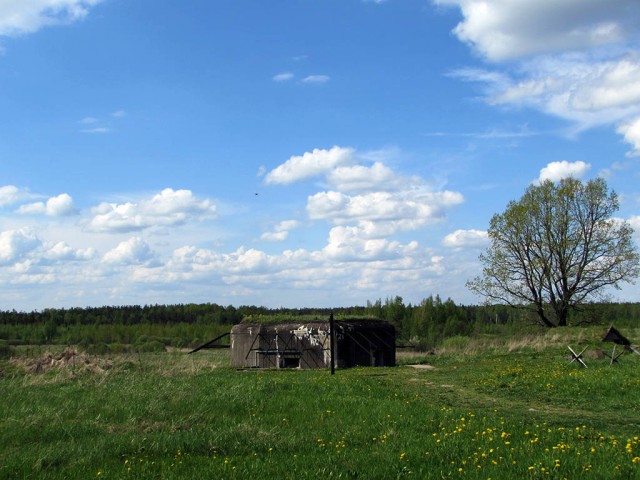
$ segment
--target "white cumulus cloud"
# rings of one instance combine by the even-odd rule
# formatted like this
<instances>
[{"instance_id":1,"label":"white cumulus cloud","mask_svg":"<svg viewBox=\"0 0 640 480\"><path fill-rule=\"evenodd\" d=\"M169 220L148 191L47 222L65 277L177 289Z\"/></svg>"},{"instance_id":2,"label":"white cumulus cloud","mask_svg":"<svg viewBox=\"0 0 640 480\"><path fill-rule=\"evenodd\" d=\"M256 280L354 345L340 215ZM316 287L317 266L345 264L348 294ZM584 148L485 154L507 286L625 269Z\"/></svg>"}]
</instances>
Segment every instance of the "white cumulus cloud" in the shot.
<instances>
[{"instance_id":1,"label":"white cumulus cloud","mask_svg":"<svg viewBox=\"0 0 640 480\"><path fill-rule=\"evenodd\" d=\"M329 235L328 244L324 247L323 252L329 260L336 261L381 261L401 258L415 249L417 246L417 242L412 242L408 245L403 245L396 241L390 240L383 238L367 238L367 234L362 232L360 228L351 226L338 226L331 229Z\"/></svg>"},{"instance_id":2,"label":"white cumulus cloud","mask_svg":"<svg viewBox=\"0 0 640 480\"><path fill-rule=\"evenodd\" d=\"M45 26L68 23L85 18L89 12L90 8L98 4L102 0L1 0L0 5L0 36L7 36L31 33L36 31Z\"/></svg>"},{"instance_id":3,"label":"white cumulus cloud","mask_svg":"<svg viewBox=\"0 0 640 480\"><path fill-rule=\"evenodd\" d=\"M25 229L11 230L0 232L0 265L9 265L22 260L28 256L32 252L43 244L32 230L24 228Z\"/></svg>"},{"instance_id":4,"label":"white cumulus cloud","mask_svg":"<svg viewBox=\"0 0 640 480\"><path fill-rule=\"evenodd\" d=\"M401 232L413 231L444 219L448 209L463 202L463 197L459 192L443 191L433 191L418 177L403 177L381 162L380 157L398 154L390 150L361 154L352 149L335 146L329 150L316 149L301 156L294 156L267 174L266 183L286 184L315 176L322 176L327 185L332 188L308 196L306 210L309 220L324 220L336 226L358 227L359 235L366 235L368 239L379 239ZM262 240L282 240L288 237L283 230L276 230L263 235Z\"/></svg>"},{"instance_id":5,"label":"white cumulus cloud","mask_svg":"<svg viewBox=\"0 0 640 480\"><path fill-rule=\"evenodd\" d=\"M0 207L7 205L13 204L30 198L33 196L25 189L21 189L13 185L8 185L4 186L0 186Z\"/></svg>"},{"instance_id":6,"label":"white cumulus cloud","mask_svg":"<svg viewBox=\"0 0 640 480\"><path fill-rule=\"evenodd\" d=\"M74 205L72 197L66 193L64 193L57 196L49 198L46 202L38 202L22 205L19 207L18 212L24 214L45 214L49 216L69 216L77 213L77 210Z\"/></svg>"},{"instance_id":7,"label":"white cumulus cloud","mask_svg":"<svg viewBox=\"0 0 640 480\"><path fill-rule=\"evenodd\" d=\"M459 7L464 18L453 31L460 40L469 44L484 56L493 61L500 61L535 54L590 48L617 43L638 35L640 23L640 4L635 0L489 0L434 0L435 4Z\"/></svg>"},{"instance_id":8,"label":"white cumulus cloud","mask_svg":"<svg viewBox=\"0 0 640 480\"><path fill-rule=\"evenodd\" d=\"M640 215L632 215L627 221L633 229L634 231L634 237L636 241L636 242L640 243Z\"/></svg>"},{"instance_id":9,"label":"white cumulus cloud","mask_svg":"<svg viewBox=\"0 0 640 480\"><path fill-rule=\"evenodd\" d=\"M152 264L155 258L155 254L147 243L139 237L133 237L128 240L121 242L113 249L109 251L103 256L103 260L107 263L126 265L133 265Z\"/></svg>"},{"instance_id":10,"label":"white cumulus cloud","mask_svg":"<svg viewBox=\"0 0 640 480\"><path fill-rule=\"evenodd\" d=\"M288 237L290 229L291 230L298 227L300 223L295 220L286 220L278 223L271 232L266 232L261 235L261 240L274 242L286 240Z\"/></svg>"},{"instance_id":11,"label":"white cumulus cloud","mask_svg":"<svg viewBox=\"0 0 640 480\"><path fill-rule=\"evenodd\" d=\"M640 117L630 121L622 124L617 129L618 133L623 135L626 142L632 145L633 150L628 153L629 156L640 156Z\"/></svg>"},{"instance_id":12,"label":"white cumulus cloud","mask_svg":"<svg viewBox=\"0 0 640 480\"><path fill-rule=\"evenodd\" d=\"M443 244L448 247L455 248L465 248L469 247L473 248L478 247L485 247L488 243L488 233L485 231L473 229L467 230L459 229L445 236L443 240Z\"/></svg>"},{"instance_id":13,"label":"white cumulus cloud","mask_svg":"<svg viewBox=\"0 0 640 480\"><path fill-rule=\"evenodd\" d=\"M640 116L640 53L636 47L640 36L640 3L636 0L521 0L517 1L495 0L434 0L435 4L456 6L461 9L464 19L454 30L459 39L469 44L491 61L520 60L516 63L505 63L502 71L490 71L479 69L462 69L455 72L456 76L485 84L487 101L492 104L529 107L572 122L577 131L604 125L615 126L633 148L629 155L638 154L638 137L631 127Z\"/></svg>"},{"instance_id":14,"label":"white cumulus cloud","mask_svg":"<svg viewBox=\"0 0 640 480\"><path fill-rule=\"evenodd\" d=\"M327 177L327 181L337 190L342 192L363 191L370 190L375 188L394 189L404 183L391 169L380 162L376 162L371 166L358 165L348 166L340 166L330 171Z\"/></svg>"},{"instance_id":15,"label":"white cumulus cloud","mask_svg":"<svg viewBox=\"0 0 640 480\"><path fill-rule=\"evenodd\" d=\"M306 152L300 156L293 156L279 166L267 173L265 179L265 183L270 184L289 184L316 176L328 173L337 166L348 164L354 161L353 155L354 149L335 146L328 150L324 149L315 149L311 152Z\"/></svg>"},{"instance_id":16,"label":"white cumulus cloud","mask_svg":"<svg viewBox=\"0 0 640 480\"><path fill-rule=\"evenodd\" d=\"M512 73L504 72L491 72L475 69L460 69L453 74L463 80L481 82L486 88L486 100L492 105L509 105L532 108L569 121L575 124L578 130L583 130L594 126L626 123L631 118L637 118L640 113L640 56L632 53L622 57L595 60L589 55L580 54L536 58L520 65L517 71Z\"/></svg>"},{"instance_id":17,"label":"white cumulus cloud","mask_svg":"<svg viewBox=\"0 0 640 480\"><path fill-rule=\"evenodd\" d=\"M80 249L75 249L70 246L64 241L61 241L47 247L43 253L39 263L44 264L58 263L91 260L96 256L96 252L94 248Z\"/></svg>"},{"instance_id":18,"label":"white cumulus cloud","mask_svg":"<svg viewBox=\"0 0 640 480\"><path fill-rule=\"evenodd\" d=\"M557 182L564 178L572 177L579 178L585 175L590 170L591 165L582 161L571 162L565 161L555 161L557 162L552 162L540 170L539 178L532 183L539 184L547 180L554 182Z\"/></svg>"},{"instance_id":19,"label":"white cumulus cloud","mask_svg":"<svg viewBox=\"0 0 640 480\"><path fill-rule=\"evenodd\" d=\"M175 190L168 188L148 199L144 199L138 202L129 202L121 204L109 203L102 203L93 210L94 216L88 224L89 230L100 232L127 232L141 230L157 226L170 226L181 225L189 221L195 221L211 219L215 218L216 208L209 199L201 200L196 198L190 190Z\"/></svg>"},{"instance_id":20,"label":"white cumulus cloud","mask_svg":"<svg viewBox=\"0 0 640 480\"><path fill-rule=\"evenodd\" d=\"M392 222L401 230L411 230L443 219L447 208L460 204L463 200L461 193L448 191L438 192L421 191L417 189L400 192L387 192L383 191L368 193L361 195L347 195L336 191L320 192L308 198L307 211L310 218L328 220L336 224L344 224L361 221Z\"/></svg>"}]
</instances>

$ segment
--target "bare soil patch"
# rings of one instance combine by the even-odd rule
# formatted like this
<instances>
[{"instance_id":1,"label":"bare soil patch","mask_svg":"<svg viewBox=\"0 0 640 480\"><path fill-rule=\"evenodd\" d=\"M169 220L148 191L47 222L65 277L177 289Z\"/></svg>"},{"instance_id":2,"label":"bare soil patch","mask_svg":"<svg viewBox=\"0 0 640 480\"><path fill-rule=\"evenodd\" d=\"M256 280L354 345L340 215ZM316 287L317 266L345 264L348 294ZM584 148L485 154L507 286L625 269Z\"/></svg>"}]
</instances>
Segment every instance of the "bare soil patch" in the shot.
<instances>
[{"instance_id":1,"label":"bare soil patch","mask_svg":"<svg viewBox=\"0 0 640 480\"><path fill-rule=\"evenodd\" d=\"M418 369L431 370L435 370L433 369L437 368L431 365L423 364L415 364L411 365L407 365L407 366Z\"/></svg>"}]
</instances>

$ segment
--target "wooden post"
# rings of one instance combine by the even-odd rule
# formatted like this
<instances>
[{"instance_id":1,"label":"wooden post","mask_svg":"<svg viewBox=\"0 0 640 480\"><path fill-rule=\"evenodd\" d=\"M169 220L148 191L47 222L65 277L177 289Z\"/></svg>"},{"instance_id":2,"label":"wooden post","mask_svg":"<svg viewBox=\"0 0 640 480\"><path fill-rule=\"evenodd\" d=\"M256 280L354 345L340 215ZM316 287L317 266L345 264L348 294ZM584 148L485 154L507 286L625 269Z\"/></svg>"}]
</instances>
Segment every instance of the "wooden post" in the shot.
<instances>
[{"instance_id":1,"label":"wooden post","mask_svg":"<svg viewBox=\"0 0 640 480\"><path fill-rule=\"evenodd\" d=\"M333 313L331 310L329 322L330 324L330 370L332 376L335 372L335 325Z\"/></svg>"}]
</instances>

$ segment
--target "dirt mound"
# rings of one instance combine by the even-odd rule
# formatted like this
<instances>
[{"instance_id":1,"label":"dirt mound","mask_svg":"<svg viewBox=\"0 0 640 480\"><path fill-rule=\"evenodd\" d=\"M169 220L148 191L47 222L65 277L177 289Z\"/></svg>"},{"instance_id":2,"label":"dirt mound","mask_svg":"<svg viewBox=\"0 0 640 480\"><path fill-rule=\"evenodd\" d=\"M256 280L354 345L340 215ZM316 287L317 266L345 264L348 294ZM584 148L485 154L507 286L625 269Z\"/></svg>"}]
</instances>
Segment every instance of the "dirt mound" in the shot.
<instances>
[{"instance_id":1,"label":"dirt mound","mask_svg":"<svg viewBox=\"0 0 640 480\"><path fill-rule=\"evenodd\" d=\"M39 358L15 358L10 361L27 372L32 373L44 373L53 370L71 370L75 372L103 373L113 366L111 360L97 358L82 352L80 353L74 349L65 349L62 353L54 355L48 351Z\"/></svg>"}]
</instances>

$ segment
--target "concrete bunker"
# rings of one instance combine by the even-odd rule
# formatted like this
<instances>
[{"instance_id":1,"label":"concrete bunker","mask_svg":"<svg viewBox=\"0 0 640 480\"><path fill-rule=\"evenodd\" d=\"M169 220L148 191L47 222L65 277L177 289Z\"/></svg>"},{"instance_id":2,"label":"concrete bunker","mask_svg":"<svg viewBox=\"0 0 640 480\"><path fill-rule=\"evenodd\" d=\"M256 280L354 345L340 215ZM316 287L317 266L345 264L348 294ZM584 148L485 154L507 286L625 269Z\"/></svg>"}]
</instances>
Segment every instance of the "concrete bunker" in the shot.
<instances>
[{"instance_id":1,"label":"concrete bunker","mask_svg":"<svg viewBox=\"0 0 640 480\"><path fill-rule=\"evenodd\" d=\"M238 368L284 368L317 369L329 368L331 360L330 321L293 321L268 324L252 323L243 323L233 326L230 336L232 366ZM348 368L358 366L395 366L396 359L395 344L395 328L388 322L367 319L339 320L334 321L335 335L335 368Z\"/></svg>"}]
</instances>

